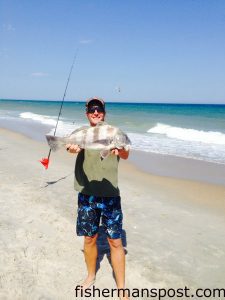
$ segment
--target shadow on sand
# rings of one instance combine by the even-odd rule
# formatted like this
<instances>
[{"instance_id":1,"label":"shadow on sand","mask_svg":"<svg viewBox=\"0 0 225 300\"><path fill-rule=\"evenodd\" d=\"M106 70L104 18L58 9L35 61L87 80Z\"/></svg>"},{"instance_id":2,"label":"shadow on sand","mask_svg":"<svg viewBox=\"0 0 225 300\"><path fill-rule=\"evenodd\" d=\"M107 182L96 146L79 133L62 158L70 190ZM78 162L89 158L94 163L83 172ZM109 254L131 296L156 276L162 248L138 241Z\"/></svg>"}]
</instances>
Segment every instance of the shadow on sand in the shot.
<instances>
[{"instance_id":1,"label":"shadow on sand","mask_svg":"<svg viewBox=\"0 0 225 300\"><path fill-rule=\"evenodd\" d=\"M41 188L45 188L51 185L58 183L60 181L65 179L71 175L73 173L71 173L67 175L58 179L59 180L51 181L46 182L46 185Z\"/></svg>"}]
</instances>

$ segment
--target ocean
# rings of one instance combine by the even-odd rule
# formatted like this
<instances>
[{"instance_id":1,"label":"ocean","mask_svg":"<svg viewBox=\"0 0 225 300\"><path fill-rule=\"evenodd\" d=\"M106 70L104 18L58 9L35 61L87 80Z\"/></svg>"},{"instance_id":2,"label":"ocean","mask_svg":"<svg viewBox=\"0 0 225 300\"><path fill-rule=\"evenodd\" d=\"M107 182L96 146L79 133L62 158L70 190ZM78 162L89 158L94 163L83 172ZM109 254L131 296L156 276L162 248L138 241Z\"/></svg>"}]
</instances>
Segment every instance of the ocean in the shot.
<instances>
[{"instance_id":1,"label":"ocean","mask_svg":"<svg viewBox=\"0 0 225 300\"><path fill-rule=\"evenodd\" d=\"M188 158L207 161L221 164L225 164L225 105L179 104L130 103L109 103L106 103L106 121L110 124L117 126L127 133L131 140L133 149L141 151ZM60 107L61 102L57 101L15 100L0 100L0 127L6 128L23 133L33 138L44 141L46 133L53 133ZM85 102L79 102L65 101L63 107L56 135L62 136L70 133L81 126L88 124L85 114Z\"/></svg>"}]
</instances>

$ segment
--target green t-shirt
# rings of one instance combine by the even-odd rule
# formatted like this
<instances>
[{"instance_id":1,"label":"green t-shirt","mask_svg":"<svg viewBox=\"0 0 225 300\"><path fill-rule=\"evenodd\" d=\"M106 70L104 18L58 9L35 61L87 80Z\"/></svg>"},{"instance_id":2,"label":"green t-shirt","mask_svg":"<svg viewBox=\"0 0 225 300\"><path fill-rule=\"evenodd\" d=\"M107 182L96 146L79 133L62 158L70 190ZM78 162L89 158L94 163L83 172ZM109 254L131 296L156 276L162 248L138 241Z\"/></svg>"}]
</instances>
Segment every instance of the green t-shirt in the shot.
<instances>
[{"instance_id":1,"label":"green t-shirt","mask_svg":"<svg viewBox=\"0 0 225 300\"><path fill-rule=\"evenodd\" d=\"M111 154L103 160L100 159L100 150L89 150L85 149L80 152L77 157L75 167L75 177L74 186L76 190L84 194L102 197L114 197L119 196L120 192L118 186L118 169L119 157Z\"/></svg>"}]
</instances>

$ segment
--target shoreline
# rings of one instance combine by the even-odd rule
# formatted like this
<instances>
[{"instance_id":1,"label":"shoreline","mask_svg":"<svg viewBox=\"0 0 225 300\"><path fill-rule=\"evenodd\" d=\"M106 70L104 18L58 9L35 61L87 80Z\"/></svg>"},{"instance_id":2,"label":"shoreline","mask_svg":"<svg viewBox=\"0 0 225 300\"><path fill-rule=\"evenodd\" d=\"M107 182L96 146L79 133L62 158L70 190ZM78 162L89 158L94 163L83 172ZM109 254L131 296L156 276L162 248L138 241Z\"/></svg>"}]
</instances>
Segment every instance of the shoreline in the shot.
<instances>
[{"instance_id":1,"label":"shoreline","mask_svg":"<svg viewBox=\"0 0 225 300\"><path fill-rule=\"evenodd\" d=\"M178 157L179 156L166 155L134 150L131 150L130 161L135 165L141 170L148 173L155 175L174 178L179 179L189 180L219 185L225 186L225 164L214 163L190 158Z\"/></svg>"},{"instance_id":2,"label":"shoreline","mask_svg":"<svg viewBox=\"0 0 225 300\"><path fill-rule=\"evenodd\" d=\"M131 149L128 161L135 166L141 171L143 171L151 175L154 175L166 177L170 177L176 179L181 179L213 184L225 186L225 164L222 164L200 160L169 155L165 155L157 153L145 152L146 151L135 150L131 148ZM8 130L15 133L21 134L32 139L43 143L47 145L44 137L47 131L48 132L50 127L46 125L42 124L43 125L37 124L36 126L32 123L33 132L32 130L32 134L29 127L29 120L27 123L27 127L23 120L20 125L18 131L15 131L15 124L19 121L17 120L14 125L13 121L8 121L7 126L3 126L0 123L0 129Z\"/></svg>"}]
</instances>

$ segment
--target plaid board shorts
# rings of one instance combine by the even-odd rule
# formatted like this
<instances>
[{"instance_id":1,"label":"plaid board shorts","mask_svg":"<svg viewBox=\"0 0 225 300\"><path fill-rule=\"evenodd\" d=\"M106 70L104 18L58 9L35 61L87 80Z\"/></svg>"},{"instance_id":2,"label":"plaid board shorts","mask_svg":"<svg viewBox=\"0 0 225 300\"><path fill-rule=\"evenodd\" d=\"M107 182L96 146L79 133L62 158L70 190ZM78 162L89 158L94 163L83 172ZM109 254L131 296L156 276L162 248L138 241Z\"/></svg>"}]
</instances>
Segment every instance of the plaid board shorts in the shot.
<instances>
[{"instance_id":1,"label":"plaid board shorts","mask_svg":"<svg viewBox=\"0 0 225 300\"><path fill-rule=\"evenodd\" d=\"M78 196L78 209L77 224L76 231L78 236L92 236L98 233L99 226L100 220L103 227L107 235L111 239L116 239L121 238L122 230L122 222L123 216L121 208L121 200L120 196L114 197L102 197L86 195L79 193Z\"/></svg>"}]
</instances>

